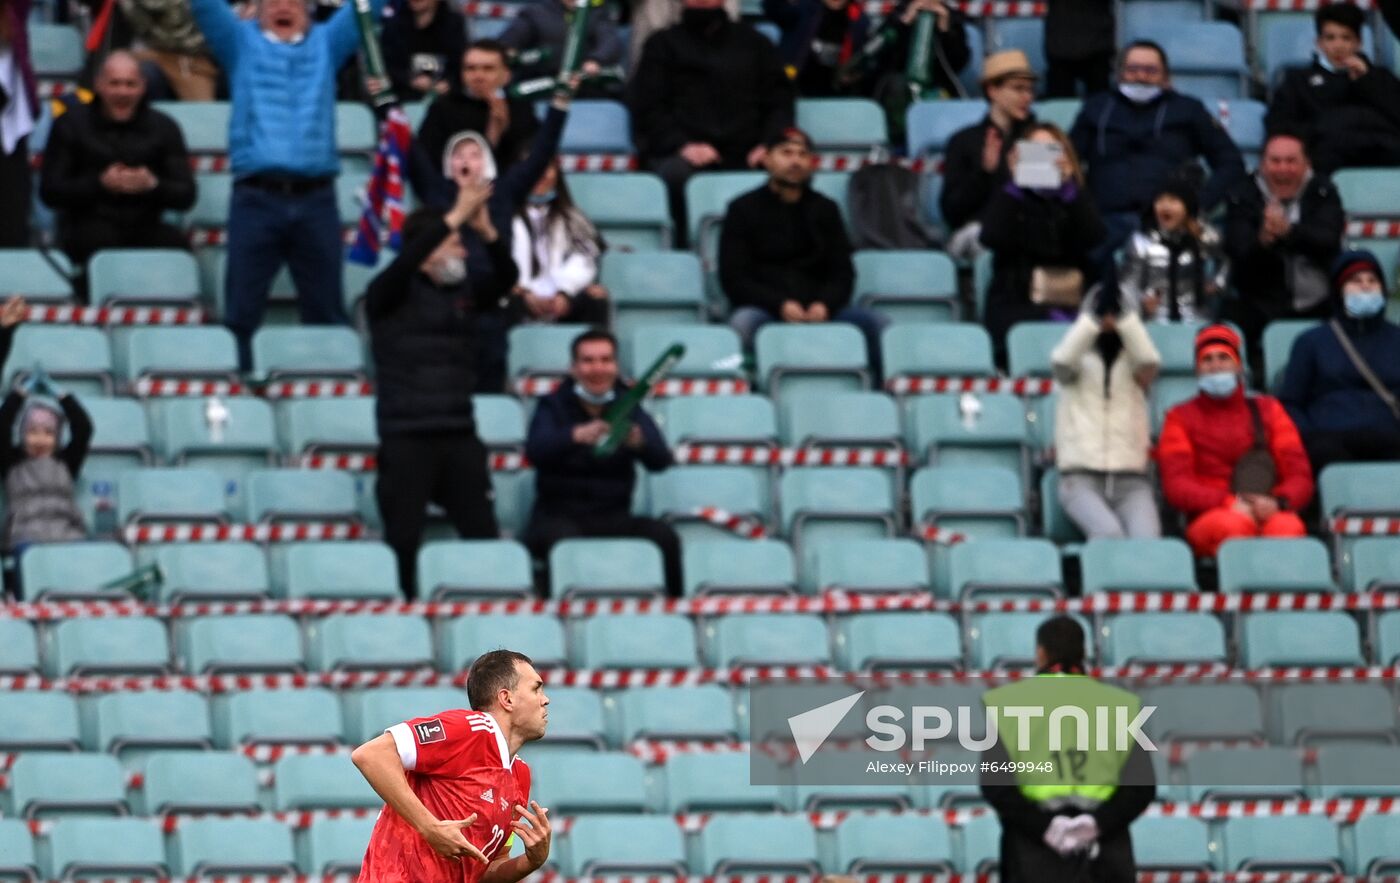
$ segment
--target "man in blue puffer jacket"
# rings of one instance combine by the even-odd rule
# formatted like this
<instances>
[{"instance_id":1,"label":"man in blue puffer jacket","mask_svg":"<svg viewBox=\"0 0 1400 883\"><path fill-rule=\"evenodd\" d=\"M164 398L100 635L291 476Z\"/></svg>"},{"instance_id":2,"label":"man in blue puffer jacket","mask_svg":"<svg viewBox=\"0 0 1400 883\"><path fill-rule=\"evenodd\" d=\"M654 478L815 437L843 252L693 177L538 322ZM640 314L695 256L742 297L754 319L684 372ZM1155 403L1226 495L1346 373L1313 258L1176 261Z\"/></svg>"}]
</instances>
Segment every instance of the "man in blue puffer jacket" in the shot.
<instances>
[{"instance_id":1,"label":"man in blue puffer jacket","mask_svg":"<svg viewBox=\"0 0 1400 883\"><path fill-rule=\"evenodd\" d=\"M342 294L343 245L334 182L340 169L335 138L336 71L358 51L359 36L352 3L347 2L324 24L312 28L304 0L262 0L255 19L240 21L224 0L192 0L192 12L210 47L229 80L233 114L229 126L230 162L235 181L228 222L225 321L237 338L242 369L251 368L251 337L262 321L272 280L285 262L296 286L301 321L307 324L347 324ZM384 0L372 0L373 13L377 18Z\"/></svg>"},{"instance_id":2,"label":"man in blue puffer jacket","mask_svg":"<svg viewBox=\"0 0 1400 883\"><path fill-rule=\"evenodd\" d=\"M1394 460L1400 458L1400 416L1369 384L1351 360L1330 322L1304 332L1294 342L1278 396L1296 425L1317 475L1328 463L1365 460ZM1384 275L1376 258L1370 251L1350 251L1339 255L1332 267L1331 290L1335 306L1335 321L1393 400L1400 397L1400 326L1385 319L1386 293Z\"/></svg>"}]
</instances>

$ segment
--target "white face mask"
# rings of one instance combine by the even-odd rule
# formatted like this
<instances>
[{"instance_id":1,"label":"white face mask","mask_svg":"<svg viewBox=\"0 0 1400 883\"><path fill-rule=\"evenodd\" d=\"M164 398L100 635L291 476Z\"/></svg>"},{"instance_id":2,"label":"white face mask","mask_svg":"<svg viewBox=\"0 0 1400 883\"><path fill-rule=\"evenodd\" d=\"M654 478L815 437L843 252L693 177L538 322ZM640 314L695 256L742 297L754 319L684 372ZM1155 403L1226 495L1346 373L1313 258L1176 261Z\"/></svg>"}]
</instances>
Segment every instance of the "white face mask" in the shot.
<instances>
[{"instance_id":1,"label":"white face mask","mask_svg":"<svg viewBox=\"0 0 1400 883\"><path fill-rule=\"evenodd\" d=\"M465 259L461 257L449 257L443 259L433 268L429 270L428 274L438 286L446 287L459 284L467 278L467 270Z\"/></svg>"},{"instance_id":2,"label":"white face mask","mask_svg":"<svg viewBox=\"0 0 1400 883\"><path fill-rule=\"evenodd\" d=\"M1123 83L1118 87L1121 94L1130 101L1136 104L1146 104L1156 99L1163 91L1162 87L1150 84L1134 83Z\"/></svg>"}]
</instances>

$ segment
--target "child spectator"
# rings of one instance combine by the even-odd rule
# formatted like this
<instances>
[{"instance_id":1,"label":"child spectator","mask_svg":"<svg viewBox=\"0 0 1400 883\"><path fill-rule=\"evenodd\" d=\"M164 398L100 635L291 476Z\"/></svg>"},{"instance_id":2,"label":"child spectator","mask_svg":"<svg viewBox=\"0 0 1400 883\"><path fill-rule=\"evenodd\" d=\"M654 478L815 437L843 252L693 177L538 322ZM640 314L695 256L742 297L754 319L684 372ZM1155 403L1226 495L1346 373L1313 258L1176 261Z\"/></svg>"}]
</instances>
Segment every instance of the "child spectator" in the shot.
<instances>
[{"instance_id":1,"label":"child spectator","mask_svg":"<svg viewBox=\"0 0 1400 883\"><path fill-rule=\"evenodd\" d=\"M1119 274L1120 286L1128 310L1138 309L1147 321L1170 322L1197 322L1212 319L1216 314L1215 299L1224 288L1228 270L1220 234L1212 227L1198 218L1199 204L1195 188L1186 180L1173 180L1160 187L1144 220L1143 230L1132 235L1127 245Z\"/></svg>"},{"instance_id":2,"label":"child spectator","mask_svg":"<svg viewBox=\"0 0 1400 883\"><path fill-rule=\"evenodd\" d=\"M0 429L7 443L0 446L0 476L3 480L7 507L3 540L4 549L14 554L35 543L83 540L87 534L84 520L74 500L74 484L87 454L93 428L86 412L71 393L56 391L40 370L12 389L0 406ZM56 396L61 413L48 404L29 398L34 394ZM65 418L71 431L68 444L59 448ZM20 416L21 441L13 444L15 425Z\"/></svg>"},{"instance_id":3,"label":"child spectator","mask_svg":"<svg viewBox=\"0 0 1400 883\"><path fill-rule=\"evenodd\" d=\"M603 242L596 228L574 203L557 159L550 164L513 220L511 243L514 260L521 273L510 308L517 320L575 322L600 325L607 322L607 290L596 283Z\"/></svg>"}]
</instances>

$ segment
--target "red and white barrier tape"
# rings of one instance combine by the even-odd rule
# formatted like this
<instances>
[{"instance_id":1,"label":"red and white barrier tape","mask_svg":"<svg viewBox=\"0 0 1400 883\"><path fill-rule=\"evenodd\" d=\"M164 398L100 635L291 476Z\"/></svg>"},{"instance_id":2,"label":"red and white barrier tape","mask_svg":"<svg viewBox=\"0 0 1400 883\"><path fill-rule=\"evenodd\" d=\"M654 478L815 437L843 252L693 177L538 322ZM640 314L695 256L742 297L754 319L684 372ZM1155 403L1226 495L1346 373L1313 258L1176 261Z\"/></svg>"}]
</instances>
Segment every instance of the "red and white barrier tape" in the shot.
<instances>
[{"instance_id":1,"label":"red and white barrier tape","mask_svg":"<svg viewBox=\"0 0 1400 883\"><path fill-rule=\"evenodd\" d=\"M191 246L197 248L201 247L222 246L227 245L227 228L196 228L188 231L188 240ZM345 228L342 234L343 244L350 245L354 243L356 235L356 227Z\"/></svg>"},{"instance_id":2,"label":"red and white barrier tape","mask_svg":"<svg viewBox=\"0 0 1400 883\"><path fill-rule=\"evenodd\" d=\"M1386 219L1355 219L1348 221L1345 232L1348 237L1363 238L1400 238L1400 220Z\"/></svg>"},{"instance_id":3,"label":"red and white barrier tape","mask_svg":"<svg viewBox=\"0 0 1400 883\"><path fill-rule=\"evenodd\" d=\"M132 386L137 397L193 397L242 395L248 389L240 382L225 380L216 380L142 377Z\"/></svg>"},{"instance_id":4,"label":"red and white barrier tape","mask_svg":"<svg viewBox=\"0 0 1400 883\"><path fill-rule=\"evenodd\" d=\"M950 546L959 544L970 539L964 534L939 527L932 524L925 524L918 527L917 537L925 542Z\"/></svg>"},{"instance_id":5,"label":"red and white barrier tape","mask_svg":"<svg viewBox=\"0 0 1400 883\"><path fill-rule=\"evenodd\" d=\"M40 98L57 99L68 93L76 91L79 87L77 80L62 78L39 78L36 83L37 91Z\"/></svg>"},{"instance_id":6,"label":"red and white barrier tape","mask_svg":"<svg viewBox=\"0 0 1400 883\"><path fill-rule=\"evenodd\" d=\"M768 536L767 530L761 521L747 516L735 514L717 507L701 507L692 512L696 517L746 539L762 539Z\"/></svg>"},{"instance_id":7,"label":"red and white barrier tape","mask_svg":"<svg viewBox=\"0 0 1400 883\"><path fill-rule=\"evenodd\" d=\"M50 324L110 326L178 326L203 324L205 318L204 310L198 308L168 307L109 307L55 306L30 305L25 320L37 324Z\"/></svg>"},{"instance_id":8,"label":"red and white barrier tape","mask_svg":"<svg viewBox=\"0 0 1400 883\"><path fill-rule=\"evenodd\" d=\"M1240 8L1247 11L1288 12L1312 12L1333 0L1240 0ZM1363 9L1369 10L1375 6L1373 0L1354 0L1355 5Z\"/></svg>"},{"instance_id":9,"label":"red and white barrier tape","mask_svg":"<svg viewBox=\"0 0 1400 883\"><path fill-rule=\"evenodd\" d=\"M261 524L211 524L182 522L178 523L128 525L123 531L123 540L128 544L194 543L207 542L256 542L260 543L362 539L369 534L364 525L356 522L316 522Z\"/></svg>"},{"instance_id":10,"label":"red and white barrier tape","mask_svg":"<svg viewBox=\"0 0 1400 883\"><path fill-rule=\"evenodd\" d=\"M669 378L658 382L651 391L651 396L664 397L743 394L750 391L750 384L744 379ZM537 397L552 394L562 382L561 378L550 376L526 376L518 379L514 385L515 393L522 397Z\"/></svg>"},{"instance_id":11,"label":"red and white barrier tape","mask_svg":"<svg viewBox=\"0 0 1400 883\"><path fill-rule=\"evenodd\" d=\"M516 395L523 397L538 397L551 394L562 384L562 378L549 376L526 376L516 380L514 387Z\"/></svg>"},{"instance_id":12,"label":"red and white barrier tape","mask_svg":"<svg viewBox=\"0 0 1400 883\"><path fill-rule=\"evenodd\" d=\"M300 461L300 466L305 469L334 470L360 472L376 471L377 466L376 455L369 453L342 453L338 454L312 453L303 455Z\"/></svg>"},{"instance_id":13,"label":"red and white barrier tape","mask_svg":"<svg viewBox=\"0 0 1400 883\"><path fill-rule=\"evenodd\" d=\"M951 5L969 17L978 18L996 18L1041 17L1045 15L1046 3L1041 0L957 0ZM867 15L881 17L888 16L899 5L893 0L867 0L864 6Z\"/></svg>"},{"instance_id":14,"label":"red and white barrier tape","mask_svg":"<svg viewBox=\"0 0 1400 883\"><path fill-rule=\"evenodd\" d=\"M365 380L322 380L273 381L263 385L258 391L261 396L272 400L284 399L362 397L374 395L373 385Z\"/></svg>"},{"instance_id":15,"label":"red and white barrier tape","mask_svg":"<svg viewBox=\"0 0 1400 883\"><path fill-rule=\"evenodd\" d=\"M191 171L204 173L225 172L231 170L231 162L227 153L214 153L212 154L191 154L190 159Z\"/></svg>"},{"instance_id":16,"label":"red and white barrier tape","mask_svg":"<svg viewBox=\"0 0 1400 883\"><path fill-rule=\"evenodd\" d=\"M1400 535L1400 518L1374 517L1340 517L1330 520L1329 529L1334 535L1345 536L1391 536Z\"/></svg>"},{"instance_id":17,"label":"red and white barrier tape","mask_svg":"<svg viewBox=\"0 0 1400 883\"><path fill-rule=\"evenodd\" d=\"M685 464L817 466L856 466L899 467L911 465L913 459L909 453L898 449L871 447L800 448L792 449L760 445L699 445L681 444L673 450L677 462Z\"/></svg>"},{"instance_id":18,"label":"red and white barrier tape","mask_svg":"<svg viewBox=\"0 0 1400 883\"><path fill-rule=\"evenodd\" d=\"M1049 395L1055 391L1055 382L1048 378L1011 378L989 377L904 375L889 379L885 386L894 395L971 392L976 393L1007 393L1024 397Z\"/></svg>"},{"instance_id":19,"label":"red and white barrier tape","mask_svg":"<svg viewBox=\"0 0 1400 883\"><path fill-rule=\"evenodd\" d=\"M566 172L623 172L634 171L640 166L637 157L631 154L602 153L598 154L568 153L560 155L561 165Z\"/></svg>"}]
</instances>

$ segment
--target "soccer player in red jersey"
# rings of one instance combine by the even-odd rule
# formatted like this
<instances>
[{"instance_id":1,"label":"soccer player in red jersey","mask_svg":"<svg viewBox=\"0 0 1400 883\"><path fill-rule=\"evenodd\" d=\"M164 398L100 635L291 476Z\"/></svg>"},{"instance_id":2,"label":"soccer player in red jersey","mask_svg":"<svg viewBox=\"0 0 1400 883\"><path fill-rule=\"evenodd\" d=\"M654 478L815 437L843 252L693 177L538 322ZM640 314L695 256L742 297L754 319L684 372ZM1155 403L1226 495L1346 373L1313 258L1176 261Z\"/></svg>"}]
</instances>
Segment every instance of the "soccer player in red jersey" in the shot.
<instances>
[{"instance_id":1,"label":"soccer player in red jersey","mask_svg":"<svg viewBox=\"0 0 1400 883\"><path fill-rule=\"evenodd\" d=\"M456 709L400 723L354 750L351 759L387 805L377 818L362 866L360 883L515 883L543 865L548 858L552 834L547 809L529 801L530 770L515 754L523 744L544 737L548 714L543 682L528 657L514 651L498 650L481 655L471 667L466 688L472 710ZM524 855L509 859L505 844L514 833L525 845Z\"/></svg>"}]
</instances>

